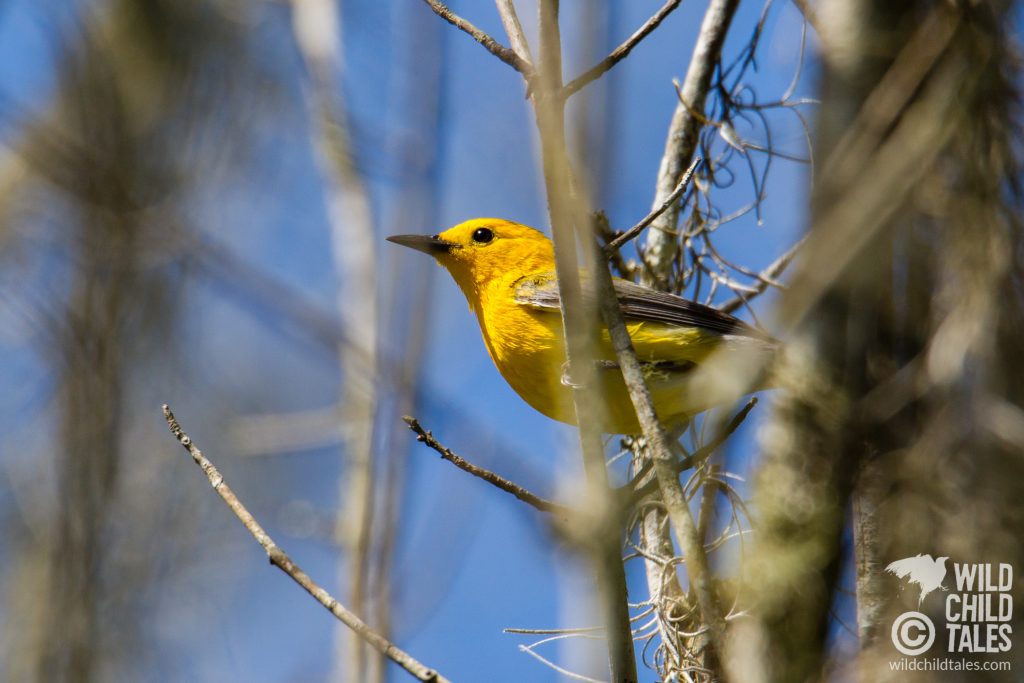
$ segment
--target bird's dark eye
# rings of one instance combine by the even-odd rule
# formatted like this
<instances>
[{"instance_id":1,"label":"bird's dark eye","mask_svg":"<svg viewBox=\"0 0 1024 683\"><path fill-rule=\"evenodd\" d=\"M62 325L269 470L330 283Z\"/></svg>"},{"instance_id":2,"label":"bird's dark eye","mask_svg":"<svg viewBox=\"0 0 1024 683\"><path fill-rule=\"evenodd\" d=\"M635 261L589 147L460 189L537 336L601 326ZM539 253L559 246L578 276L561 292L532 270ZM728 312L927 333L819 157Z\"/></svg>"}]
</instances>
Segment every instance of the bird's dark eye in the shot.
<instances>
[{"instance_id":1,"label":"bird's dark eye","mask_svg":"<svg viewBox=\"0 0 1024 683\"><path fill-rule=\"evenodd\" d=\"M472 240L478 243L485 244L490 242L494 239L494 234L492 230L488 228L477 228L472 235Z\"/></svg>"}]
</instances>

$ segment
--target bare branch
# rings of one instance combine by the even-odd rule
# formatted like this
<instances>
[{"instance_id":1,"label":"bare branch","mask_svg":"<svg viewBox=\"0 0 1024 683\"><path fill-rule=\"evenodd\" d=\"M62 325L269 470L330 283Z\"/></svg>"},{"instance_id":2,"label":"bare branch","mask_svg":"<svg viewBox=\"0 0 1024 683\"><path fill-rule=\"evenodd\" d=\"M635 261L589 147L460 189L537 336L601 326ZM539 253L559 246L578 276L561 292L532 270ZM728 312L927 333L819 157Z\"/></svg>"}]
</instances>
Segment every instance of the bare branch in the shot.
<instances>
[{"instance_id":1,"label":"bare branch","mask_svg":"<svg viewBox=\"0 0 1024 683\"><path fill-rule=\"evenodd\" d=\"M205 473L214 489L266 552L271 563L283 571L337 618L383 655L397 664L420 681L431 683L451 683L435 670L426 666L373 630L356 615L347 609L302 571L274 541L236 496L212 462L208 460L181 427L166 403L163 407L164 417L172 433Z\"/></svg>"},{"instance_id":2,"label":"bare branch","mask_svg":"<svg viewBox=\"0 0 1024 683\"><path fill-rule=\"evenodd\" d=\"M738 0L711 0L704 17L688 70L683 83L681 100L676 108L671 121L664 153L659 170L653 207L660 206L672 192L695 152L702 120L690 112L703 112L714 71L720 60L722 46L738 5ZM647 234L645 254L652 271L650 279L655 283L664 281L674 259L676 245L674 235L679 211L670 206L652 226L656 229Z\"/></svg>"},{"instance_id":3,"label":"bare branch","mask_svg":"<svg viewBox=\"0 0 1024 683\"><path fill-rule=\"evenodd\" d=\"M570 511L567 507L544 499L532 493L523 487L508 480L495 473L468 462L440 443L431 433L422 427L416 418L404 415L403 419L409 427L417 436L417 440L434 450L444 459L466 472L487 482L535 508L540 511L564 515L568 515Z\"/></svg>"},{"instance_id":4,"label":"bare branch","mask_svg":"<svg viewBox=\"0 0 1024 683\"><path fill-rule=\"evenodd\" d=\"M648 232L643 252L644 270L641 275L645 284L668 289L677 246L677 227L680 210L678 202L666 202L678 186L698 148L702 117L694 116L692 110L703 111L715 69L720 62L721 50L739 0L710 0L691 58L685 79L685 95L675 109L669 126L665 148L658 173L653 204L654 208L666 207L651 224L652 230ZM675 571L666 574L649 558L661 555L661 549L671 550L673 543L670 529L681 515L676 505L676 515L668 519L659 505L646 507L641 514L640 526L645 532L639 536L648 555L646 560L649 594L659 601L668 598L667 614L675 609L670 598L683 594ZM658 619L658 625L664 650L668 659L680 662L680 655L675 646L680 631L667 619ZM693 663L698 666L714 668L714 657L698 655ZM635 466L644 469L650 467L650 455L642 452L634 460ZM708 591L702 591L704 602L697 606L722 613L711 606ZM697 537L692 517L689 521L691 542ZM653 478L649 483L654 490L663 477ZM709 650L714 651L717 645L713 641ZM677 526L677 535L686 530ZM693 645L700 647L699 641L695 639ZM707 613L701 608L701 617Z\"/></svg>"},{"instance_id":5,"label":"bare branch","mask_svg":"<svg viewBox=\"0 0 1024 683\"><path fill-rule=\"evenodd\" d=\"M681 0L669 0L634 33L625 41L616 48L604 59L573 80L565 86L563 93L566 99L602 76L626 57L643 40L660 25L663 20L679 6Z\"/></svg>"},{"instance_id":6,"label":"bare branch","mask_svg":"<svg viewBox=\"0 0 1024 683\"><path fill-rule=\"evenodd\" d=\"M709 659L712 669L716 668L723 651L726 625L711 585L711 576L703 541L699 533L676 469L676 463L666 434L659 420L638 359L632 345L616 295L610 273L604 261L599 261L594 269L600 310L612 341L623 376L651 454L651 459L663 500L680 546L686 559L690 586L696 597L704 624L708 630L712 655ZM600 250L596 240L594 249Z\"/></svg>"},{"instance_id":7,"label":"bare branch","mask_svg":"<svg viewBox=\"0 0 1024 683\"><path fill-rule=\"evenodd\" d=\"M558 665L536 652L529 646L519 645L519 650L532 656L546 666L560 674L568 678L586 683L603 683L603 682L593 678L574 673Z\"/></svg>"},{"instance_id":8,"label":"bare branch","mask_svg":"<svg viewBox=\"0 0 1024 683\"><path fill-rule=\"evenodd\" d=\"M492 54L524 75L532 74L532 66L521 58L514 50L502 45L491 36L468 21L458 15L445 5L437 0L424 0L434 13L469 35Z\"/></svg>"},{"instance_id":9,"label":"bare branch","mask_svg":"<svg viewBox=\"0 0 1024 683\"><path fill-rule=\"evenodd\" d=\"M609 255L637 236L644 229L654 221L680 198L687 188L694 173L702 161L701 157L697 156L693 160L686 172L682 177L672 194L658 207L652 211L640 221L632 227L620 234L603 247L605 254Z\"/></svg>"},{"instance_id":10,"label":"bare branch","mask_svg":"<svg viewBox=\"0 0 1024 683\"><path fill-rule=\"evenodd\" d=\"M525 64L532 65L532 59L529 47L515 8L513 0L495 0L498 11L513 51Z\"/></svg>"}]
</instances>

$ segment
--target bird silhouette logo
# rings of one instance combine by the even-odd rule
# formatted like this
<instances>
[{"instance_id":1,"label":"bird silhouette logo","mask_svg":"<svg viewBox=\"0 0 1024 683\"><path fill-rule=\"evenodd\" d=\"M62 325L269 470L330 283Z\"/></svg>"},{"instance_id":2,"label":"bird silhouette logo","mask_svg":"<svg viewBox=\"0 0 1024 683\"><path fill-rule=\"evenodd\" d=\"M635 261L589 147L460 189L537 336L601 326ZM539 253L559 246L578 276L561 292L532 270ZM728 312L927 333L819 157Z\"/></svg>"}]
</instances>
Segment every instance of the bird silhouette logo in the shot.
<instances>
[{"instance_id":1,"label":"bird silhouette logo","mask_svg":"<svg viewBox=\"0 0 1024 683\"><path fill-rule=\"evenodd\" d=\"M920 590L919 607L927 595L937 589L948 590L941 584L947 572L946 562L949 558L944 556L934 559L928 554L918 555L892 562L886 567L886 571L919 586Z\"/></svg>"}]
</instances>

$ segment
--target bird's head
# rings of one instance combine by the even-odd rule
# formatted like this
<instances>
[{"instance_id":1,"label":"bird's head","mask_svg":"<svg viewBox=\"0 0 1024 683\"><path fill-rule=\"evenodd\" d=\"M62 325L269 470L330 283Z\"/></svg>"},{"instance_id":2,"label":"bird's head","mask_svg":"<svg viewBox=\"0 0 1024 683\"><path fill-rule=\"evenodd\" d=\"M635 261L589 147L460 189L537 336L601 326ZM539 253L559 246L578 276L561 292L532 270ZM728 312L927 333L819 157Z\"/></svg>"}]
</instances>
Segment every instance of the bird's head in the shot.
<instances>
[{"instance_id":1,"label":"bird's head","mask_svg":"<svg viewBox=\"0 0 1024 683\"><path fill-rule=\"evenodd\" d=\"M528 273L554 268L553 244L543 233L524 225L497 218L479 218L466 221L436 235L397 235L386 238L391 242L412 248L432 256L449 271L466 295L472 308L475 304L483 286L510 272Z\"/></svg>"}]
</instances>

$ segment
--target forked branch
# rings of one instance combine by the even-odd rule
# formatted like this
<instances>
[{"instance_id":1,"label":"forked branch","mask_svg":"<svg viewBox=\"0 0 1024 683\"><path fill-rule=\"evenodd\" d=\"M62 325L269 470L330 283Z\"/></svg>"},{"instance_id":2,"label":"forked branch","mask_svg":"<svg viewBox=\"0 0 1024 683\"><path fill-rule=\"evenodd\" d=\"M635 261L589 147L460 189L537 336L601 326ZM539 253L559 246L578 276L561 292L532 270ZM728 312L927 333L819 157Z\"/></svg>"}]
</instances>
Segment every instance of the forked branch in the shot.
<instances>
[{"instance_id":1,"label":"forked branch","mask_svg":"<svg viewBox=\"0 0 1024 683\"><path fill-rule=\"evenodd\" d=\"M514 5L513 0L496 0L496 5L512 49L524 62L532 65L532 58L527 40Z\"/></svg>"},{"instance_id":2,"label":"forked branch","mask_svg":"<svg viewBox=\"0 0 1024 683\"><path fill-rule=\"evenodd\" d=\"M492 54L527 77L532 71L532 66L521 57L513 50L501 44L490 35L467 20L457 14L444 4L436 0L424 0L434 13L469 35Z\"/></svg>"}]
</instances>

